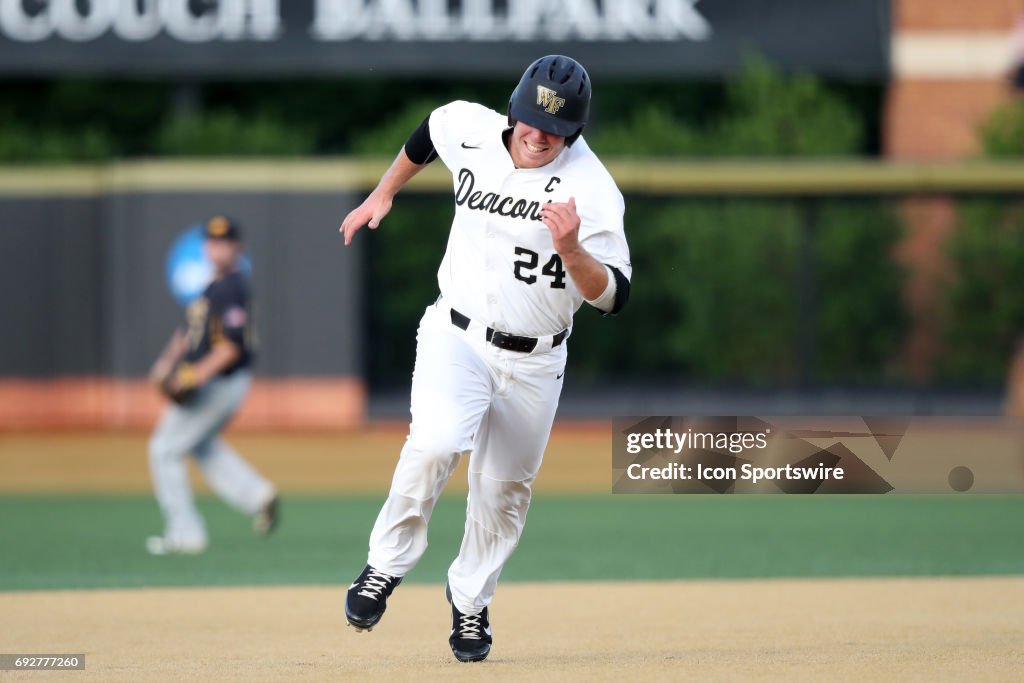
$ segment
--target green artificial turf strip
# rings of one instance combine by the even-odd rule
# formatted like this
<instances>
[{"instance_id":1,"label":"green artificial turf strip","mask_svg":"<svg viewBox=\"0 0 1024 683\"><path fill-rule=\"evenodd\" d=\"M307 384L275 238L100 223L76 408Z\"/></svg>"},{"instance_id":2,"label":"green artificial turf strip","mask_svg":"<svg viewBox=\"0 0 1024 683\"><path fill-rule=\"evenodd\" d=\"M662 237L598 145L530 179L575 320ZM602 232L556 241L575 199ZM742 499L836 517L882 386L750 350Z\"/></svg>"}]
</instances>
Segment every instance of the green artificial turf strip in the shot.
<instances>
[{"instance_id":1,"label":"green artificial turf strip","mask_svg":"<svg viewBox=\"0 0 1024 683\"><path fill-rule=\"evenodd\" d=\"M543 496L535 498L521 545L503 573L503 581L775 577L1024 574L1024 496ZM192 557L148 557L143 539L161 528L156 503L149 497L0 496L0 590L195 585L348 584L365 562L368 535L382 500L378 498L293 496L284 498L282 527L267 540L253 535L247 520L210 497L198 502L208 524L212 545L204 555ZM465 507L463 496L451 494L440 501L431 524L430 547L407 581L441 583L461 540Z\"/></svg>"}]
</instances>

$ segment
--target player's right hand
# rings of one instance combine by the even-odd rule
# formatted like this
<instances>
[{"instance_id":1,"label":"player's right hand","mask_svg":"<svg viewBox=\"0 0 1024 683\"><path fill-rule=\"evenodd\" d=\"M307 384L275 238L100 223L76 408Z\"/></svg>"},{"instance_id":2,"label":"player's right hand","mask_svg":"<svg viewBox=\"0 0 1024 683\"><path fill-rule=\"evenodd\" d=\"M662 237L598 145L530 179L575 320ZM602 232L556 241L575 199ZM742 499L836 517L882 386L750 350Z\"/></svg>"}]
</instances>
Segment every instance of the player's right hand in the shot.
<instances>
[{"instance_id":1,"label":"player's right hand","mask_svg":"<svg viewBox=\"0 0 1024 683\"><path fill-rule=\"evenodd\" d=\"M390 212L392 205L392 198L386 196L374 190L361 205L349 213L344 220L339 230L344 235L345 245L349 246L355 233L365 225L372 229L376 229L384 217Z\"/></svg>"}]
</instances>

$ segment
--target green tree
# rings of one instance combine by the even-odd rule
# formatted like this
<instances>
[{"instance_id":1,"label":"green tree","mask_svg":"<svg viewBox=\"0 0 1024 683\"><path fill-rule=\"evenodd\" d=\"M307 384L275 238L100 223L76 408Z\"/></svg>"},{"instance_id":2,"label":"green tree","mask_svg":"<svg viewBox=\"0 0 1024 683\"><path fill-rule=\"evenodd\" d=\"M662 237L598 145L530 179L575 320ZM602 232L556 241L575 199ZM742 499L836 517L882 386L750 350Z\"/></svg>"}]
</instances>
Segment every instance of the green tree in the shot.
<instances>
[{"instance_id":1,"label":"green tree","mask_svg":"<svg viewBox=\"0 0 1024 683\"><path fill-rule=\"evenodd\" d=\"M944 334L945 350L938 368L939 378L960 383L996 383L1004 379L1010 358L1024 328L1024 298L1016 294L1020 282L1024 282L1024 207L1021 203L987 199L976 199L959 203L959 222L947 245L953 276L944 291Z\"/></svg>"},{"instance_id":2,"label":"green tree","mask_svg":"<svg viewBox=\"0 0 1024 683\"><path fill-rule=\"evenodd\" d=\"M898 379L898 369L895 365L897 351L907 329L908 320L901 295L905 272L894 259L894 251L902 236L901 224L891 203L858 200L856 204L839 200L824 202L818 215L816 235L816 276L818 365L815 372L820 381L850 384L876 383Z\"/></svg>"},{"instance_id":3,"label":"green tree","mask_svg":"<svg viewBox=\"0 0 1024 683\"><path fill-rule=\"evenodd\" d=\"M943 336L945 347L937 372L939 379L961 383L998 383L1004 378L1010 358L1024 328L1024 298L1015 294L1024 278L1024 207L1019 200L1003 198L967 199L958 203L958 224L946 244L952 275L943 290ZM1011 160L1024 158L1024 101L1015 100L995 109L978 130L984 153L991 158Z\"/></svg>"},{"instance_id":4,"label":"green tree","mask_svg":"<svg viewBox=\"0 0 1024 683\"><path fill-rule=\"evenodd\" d=\"M444 102L434 102L430 100L418 100L399 110L397 114L361 130L354 135L351 144L351 151L356 154L367 155L380 155L392 157L401 149L411 133L419 126L424 118Z\"/></svg>"},{"instance_id":5,"label":"green tree","mask_svg":"<svg viewBox=\"0 0 1024 683\"><path fill-rule=\"evenodd\" d=\"M213 111L198 114L178 116L170 120L158 133L157 149L160 153L168 155L210 156L265 155L301 155L310 153L315 148L315 139L309 131L287 126L280 121L267 118L246 119L231 111Z\"/></svg>"},{"instance_id":6,"label":"green tree","mask_svg":"<svg viewBox=\"0 0 1024 683\"><path fill-rule=\"evenodd\" d=\"M986 155L993 158L1005 158L1016 159L1024 156L1024 100L1016 99L995 109L980 127L980 134L982 145Z\"/></svg>"},{"instance_id":7,"label":"green tree","mask_svg":"<svg viewBox=\"0 0 1024 683\"><path fill-rule=\"evenodd\" d=\"M115 155L116 146L114 141L106 131L93 127L87 127L74 131L68 131L57 128L19 124L0 125L0 162L42 162L99 161L108 159Z\"/></svg>"},{"instance_id":8,"label":"green tree","mask_svg":"<svg viewBox=\"0 0 1024 683\"><path fill-rule=\"evenodd\" d=\"M619 122L604 127L592 139L593 146L602 153L643 156L836 156L856 153L864 142L864 125L857 112L811 74L788 76L762 59L752 57L747 59L737 77L727 82L724 109L716 118L695 126L679 119L661 103L643 103Z\"/></svg>"}]
</instances>

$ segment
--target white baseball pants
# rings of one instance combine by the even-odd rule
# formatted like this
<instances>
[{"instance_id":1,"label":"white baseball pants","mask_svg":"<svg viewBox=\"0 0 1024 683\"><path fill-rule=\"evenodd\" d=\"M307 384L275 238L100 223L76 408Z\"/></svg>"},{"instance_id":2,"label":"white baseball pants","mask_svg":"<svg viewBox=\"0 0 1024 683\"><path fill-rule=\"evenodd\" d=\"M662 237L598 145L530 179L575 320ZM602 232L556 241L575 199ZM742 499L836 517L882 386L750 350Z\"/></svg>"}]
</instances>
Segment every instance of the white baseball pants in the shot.
<instances>
[{"instance_id":1,"label":"white baseball pants","mask_svg":"<svg viewBox=\"0 0 1024 683\"><path fill-rule=\"evenodd\" d=\"M433 508L464 452L471 452L468 475L469 487L465 532L459 554L449 569L448 577L454 603L465 614L477 614L492 601L501 570L519 542L530 503L532 484L540 467L558 403L567 354L565 342L552 349L544 340L529 354L500 349L486 342L484 325L474 320L466 331L452 325L449 308L443 299L427 309L420 323L412 388L410 433L400 455L388 497L371 532L368 564L385 573L403 577L413 568L427 547L427 527Z\"/></svg>"},{"instance_id":2,"label":"white baseball pants","mask_svg":"<svg viewBox=\"0 0 1024 683\"><path fill-rule=\"evenodd\" d=\"M244 514L253 515L273 498L275 490L272 484L261 476L220 437L219 433L241 405L251 385L251 373L240 369L229 376L215 378L200 389L194 399L185 405L170 404L163 413L149 442L149 458L151 474L158 503L165 521L164 537L172 542L187 545L204 545L208 539L205 525L194 503L185 457L192 453L211 489L228 504Z\"/></svg>"}]
</instances>

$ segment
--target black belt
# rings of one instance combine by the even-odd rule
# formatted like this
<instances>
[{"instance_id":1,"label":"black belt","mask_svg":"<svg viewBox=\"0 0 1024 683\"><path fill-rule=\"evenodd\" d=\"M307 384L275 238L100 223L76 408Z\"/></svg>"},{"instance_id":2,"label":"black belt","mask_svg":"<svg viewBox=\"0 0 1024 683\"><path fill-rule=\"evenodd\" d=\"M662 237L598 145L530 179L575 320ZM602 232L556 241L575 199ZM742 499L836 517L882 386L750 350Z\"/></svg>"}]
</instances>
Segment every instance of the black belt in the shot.
<instances>
[{"instance_id":1,"label":"black belt","mask_svg":"<svg viewBox=\"0 0 1024 683\"><path fill-rule=\"evenodd\" d=\"M538 342L538 338L508 334L487 326L486 333L486 341L499 348L524 353L528 353L534 350ZM467 331L470 324L470 318L451 308L451 320L452 324ZM552 348L559 346L568 335L568 328L552 336Z\"/></svg>"}]
</instances>

